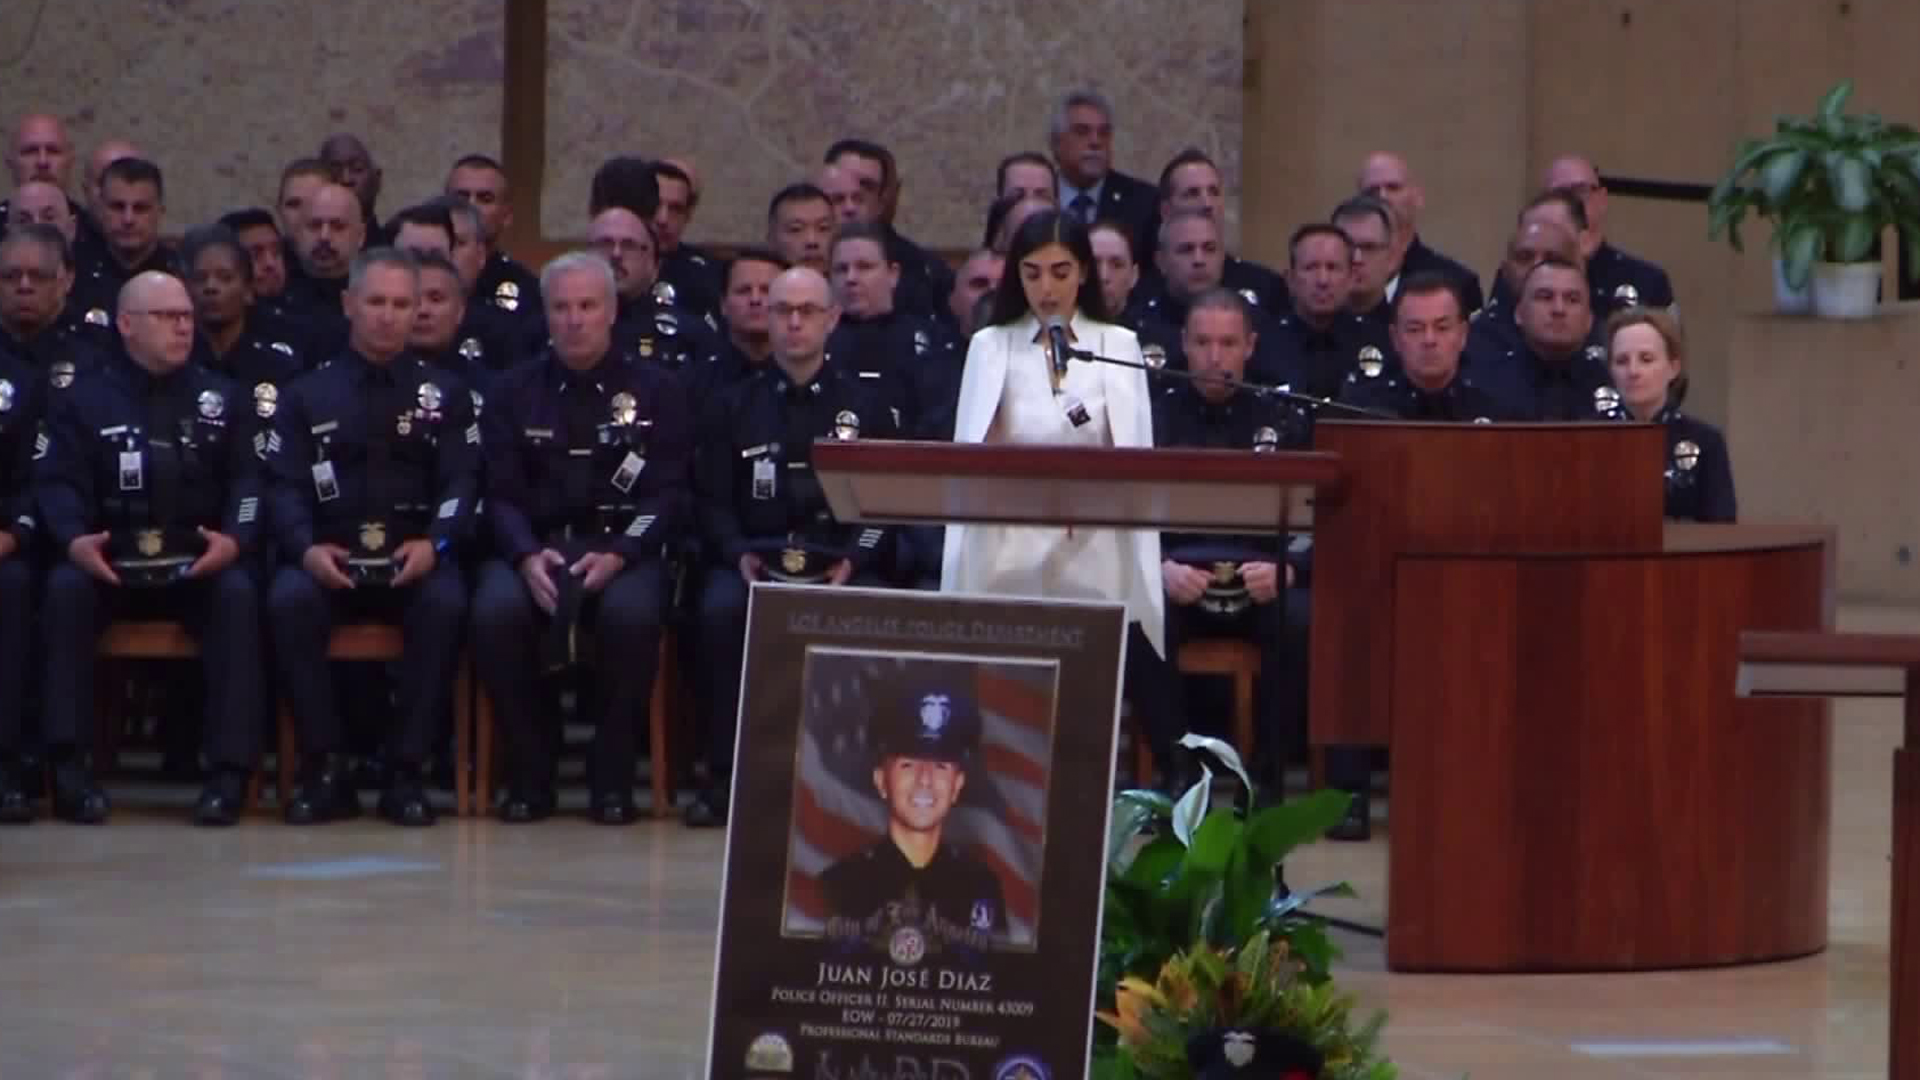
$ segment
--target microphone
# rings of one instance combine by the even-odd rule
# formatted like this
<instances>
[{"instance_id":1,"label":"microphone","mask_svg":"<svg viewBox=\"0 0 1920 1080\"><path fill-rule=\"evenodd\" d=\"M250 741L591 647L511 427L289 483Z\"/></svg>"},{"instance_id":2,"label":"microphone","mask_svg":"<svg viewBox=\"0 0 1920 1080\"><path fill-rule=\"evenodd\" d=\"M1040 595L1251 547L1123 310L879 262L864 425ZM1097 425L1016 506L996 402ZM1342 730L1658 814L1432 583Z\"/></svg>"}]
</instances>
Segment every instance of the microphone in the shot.
<instances>
[{"instance_id":1,"label":"microphone","mask_svg":"<svg viewBox=\"0 0 1920 1080\"><path fill-rule=\"evenodd\" d=\"M1046 334L1050 347L1052 367L1056 382L1064 380L1071 351L1068 344L1065 329L1058 316L1049 316L1046 325Z\"/></svg>"}]
</instances>

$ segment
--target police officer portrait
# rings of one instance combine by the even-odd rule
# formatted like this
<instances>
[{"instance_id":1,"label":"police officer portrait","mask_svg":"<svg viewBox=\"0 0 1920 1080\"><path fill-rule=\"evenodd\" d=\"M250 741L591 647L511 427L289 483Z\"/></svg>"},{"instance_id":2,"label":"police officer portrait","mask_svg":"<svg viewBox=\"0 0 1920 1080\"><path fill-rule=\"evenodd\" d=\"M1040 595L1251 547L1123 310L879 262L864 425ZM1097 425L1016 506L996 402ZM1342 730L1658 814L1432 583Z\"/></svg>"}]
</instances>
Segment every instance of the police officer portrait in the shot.
<instances>
[{"instance_id":1,"label":"police officer portrait","mask_svg":"<svg viewBox=\"0 0 1920 1080\"><path fill-rule=\"evenodd\" d=\"M1031 660L891 656L814 646L807 654L787 881L784 935L869 944L883 951L897 949L901 930L916 930L927 951L1032 951L1037 945L1040 880L1058 665Z\"/></svg>"}]
</instances>

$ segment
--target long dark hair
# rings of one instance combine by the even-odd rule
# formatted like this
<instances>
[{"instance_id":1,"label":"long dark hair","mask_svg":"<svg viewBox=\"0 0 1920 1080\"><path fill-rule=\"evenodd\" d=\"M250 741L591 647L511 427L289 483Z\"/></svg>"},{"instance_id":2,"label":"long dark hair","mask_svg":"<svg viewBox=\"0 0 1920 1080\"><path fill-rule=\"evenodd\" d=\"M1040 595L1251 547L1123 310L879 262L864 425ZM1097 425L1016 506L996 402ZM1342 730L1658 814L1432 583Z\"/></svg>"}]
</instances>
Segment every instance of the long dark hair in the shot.
<instances>
[{"instance_id":1,"label":"long dark hair","mask_svg":"<svg viewBox=\"0 0 1920 1080\"><path fill-rule=\"evenodd\" d=\"M1080 265L1083 277L1076 299L1077 312L1093 320L1105 321L1109 319L1087 228L1077 220L1056 210L1039 212L1027 219L1015 233L1006 256L1006 269L994 294L991 324L1009 325L1023 319L1030 310L1019 268L1020 262L1042 247L1056 243L1063 245Z\"/></svg>"}]
</instances>

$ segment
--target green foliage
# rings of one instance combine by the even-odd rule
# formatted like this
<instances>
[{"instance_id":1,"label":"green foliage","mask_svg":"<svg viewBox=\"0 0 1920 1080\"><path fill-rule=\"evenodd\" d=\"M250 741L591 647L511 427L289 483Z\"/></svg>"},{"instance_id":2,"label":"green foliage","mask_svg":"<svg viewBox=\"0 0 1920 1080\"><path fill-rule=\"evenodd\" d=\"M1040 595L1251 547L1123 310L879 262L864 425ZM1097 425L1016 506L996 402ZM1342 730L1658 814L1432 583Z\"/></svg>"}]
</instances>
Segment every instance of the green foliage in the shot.
<instances>
[{"instance_id":1,"label":"green foliage","mask_svg":"<svg viewBox=\"0 0 1920 1080\"><path fill-rule=\"evenodd\" d=\"M1804 287L1814 261L1856 262L1865 261L1877 238L1888 225L1899 228L1909 248L1911 265L1920 266L1920 132L1905 124L1888 123L1877 115L1844 112L1854 86L1846 80L1825 93L1811 117L1780 117L1771 137L1743 140L1735 149L1733 165L1708 196L1709 240L1725 236L1734 250L1744 250L1739 228L1751 212L1774 224L1773 249L1780 255L1789 284Z\"/></svg>"},{"instance_id":2,"label":"green foliage","mask_svg":"<svg viewBox=\"0 0 1920 1080\"><path fill-rule=\"evenodd\" d=\"M1305 906L1316 897L1354 895L1344 883L1299 894L1282 890L1277 870L1292 851L1318 838L1344 816L1350 795L1329 790L1257 810L1258 794L1231 745L1189 734L1181 744L1210 753L1241 781L1244 797L1222 806L1211 806L1213 771L1204 768L1202 779L1176 801L1151 791L1124 791L1116 797L1109 837L1109 867L1103 911L1098 1003L1102 1011L1116 1008L1116 989L1124 978L1153 979L1171 959L1194 947L1233 951L1256 937L1282 944L1303 986L1329 985L1331 964L1340 956L1322 921L1306 913ZM1112 1029L1101 1027L1095 1076L1115 1080L1148 1076L1114 1060Z\"/></svg>"}]
</instances>

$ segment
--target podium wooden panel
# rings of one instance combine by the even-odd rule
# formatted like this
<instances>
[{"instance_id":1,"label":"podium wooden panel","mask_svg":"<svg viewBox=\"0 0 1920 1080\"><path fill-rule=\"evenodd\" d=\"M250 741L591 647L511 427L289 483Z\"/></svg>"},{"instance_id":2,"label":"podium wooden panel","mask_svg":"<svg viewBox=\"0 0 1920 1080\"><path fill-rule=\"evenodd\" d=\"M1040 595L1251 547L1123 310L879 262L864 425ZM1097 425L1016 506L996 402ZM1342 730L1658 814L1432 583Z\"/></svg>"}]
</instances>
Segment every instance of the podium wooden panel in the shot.
<instances>
[{"instance_id":1,"label":"podium wooden panel","mask_svg":"<svg viewBox=\"0 0 1920 1080\"><path fill-rule=\"evenodd\" d=\"M1317 504L1311 643L1310 730L1313 744L1385 745L1389 742L1390 680L1395 560L1406 555L1471 553L1658 552L1662 544L1664 434L1658 426L1613 423L1482 425L1322 421L1315 425L1315 449L1337 455L1350 477L1342 489L1322 495Z\"/></svg>"},{"instance_id":2,"label":"podium wooden panel","mask_svg":"<svg viewBox=\"0 0 1920 1080\"><path fill-rule=\"evenodd\" d=\"M1388 964L1401 971L1554 971L1675 968L1767 960L1815 952L1826 945L1830 734L1824 702L1737 700L1730 691L1742 629L1818 629L1829 619L1829 546L1824 531L1734 526L1674 526L1665 551L1638 555L1435 555L1403 558L1398 565L1393 654L1393 855L1389 871Z\"/></svg>"},{"instance_id":3,"label":"podium wooden panel","mask_svg":"<svg viewBox=\"0 0 1920 1080\"><path fill-rule=\"evenodd\" d=\"M1920 637L1866 634L1751 632L1741 636L1738 692L1750 697L1884 697L1905 699L1903 745L1894 752L1889 1035L1889 1076L1897 1080L1920 1080L1920 883L1913 880L1920 867Z\"/></svg>"}]
</instances>

